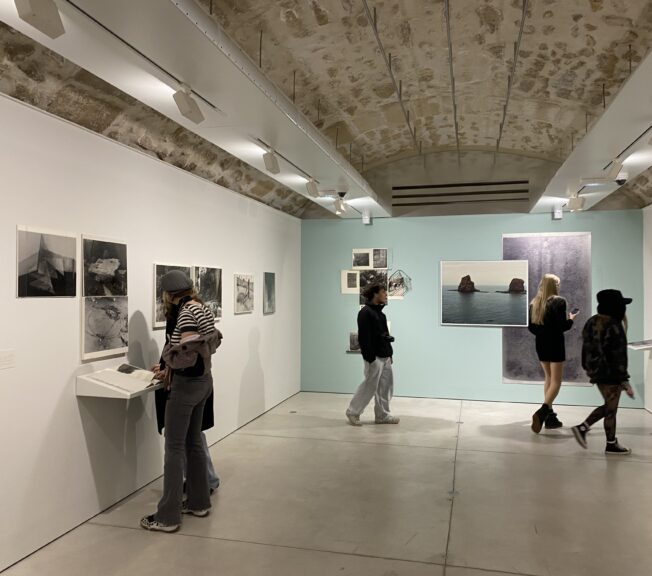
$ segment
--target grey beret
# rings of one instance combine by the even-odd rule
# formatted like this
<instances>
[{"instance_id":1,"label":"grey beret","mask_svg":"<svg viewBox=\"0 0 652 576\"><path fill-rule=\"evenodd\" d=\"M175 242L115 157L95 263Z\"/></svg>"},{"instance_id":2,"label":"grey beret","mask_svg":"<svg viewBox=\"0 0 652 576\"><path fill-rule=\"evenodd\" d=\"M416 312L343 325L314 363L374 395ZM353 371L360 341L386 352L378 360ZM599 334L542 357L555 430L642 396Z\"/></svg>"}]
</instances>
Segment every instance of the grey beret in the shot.
<instances>
[{"instance_id":1,"label":"grey beret","mask_svg":"<svg viewBox=\"0 0 652 576\"><path fill-rule=\"evenodd\" d=\"M162 276L160 284L162 291L172 293L188 290L193 287L193 282L185 273L179 270L173 270Z\"/></svg>"}]
</instances>

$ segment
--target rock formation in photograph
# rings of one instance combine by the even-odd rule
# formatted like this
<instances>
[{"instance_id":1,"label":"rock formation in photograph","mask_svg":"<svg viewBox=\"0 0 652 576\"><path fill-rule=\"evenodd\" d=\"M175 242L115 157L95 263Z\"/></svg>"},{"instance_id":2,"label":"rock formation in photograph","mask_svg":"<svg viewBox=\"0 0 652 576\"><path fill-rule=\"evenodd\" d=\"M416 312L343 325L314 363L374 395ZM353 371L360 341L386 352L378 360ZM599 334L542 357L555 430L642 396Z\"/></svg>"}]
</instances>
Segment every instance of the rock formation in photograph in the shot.
<instances>
[{"instance_id":1,"label":"rock formation in photograph","mask_svg":"<svg viewBox=\"0 0 652 576\"><path fill-rule=\"evenodd\" d=\"M472 280L470 275L465 275L467 276L462 277L458 286L457 291L463 293L471 293L480 291L475 288L475 284Z\"/></svg>"}]
</instances>

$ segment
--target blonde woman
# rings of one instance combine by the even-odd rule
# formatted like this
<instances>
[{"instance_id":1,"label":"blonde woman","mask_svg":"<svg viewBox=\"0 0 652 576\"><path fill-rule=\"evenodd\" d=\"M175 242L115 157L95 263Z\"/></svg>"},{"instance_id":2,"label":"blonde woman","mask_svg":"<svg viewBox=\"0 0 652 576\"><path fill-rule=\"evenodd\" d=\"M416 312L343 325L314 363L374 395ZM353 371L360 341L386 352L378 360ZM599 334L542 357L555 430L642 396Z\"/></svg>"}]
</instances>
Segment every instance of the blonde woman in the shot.
<instances>
[{"instance_id":1,"label":"blonde woman","mask_svg":"<svg viewBox=\"0 0 652 576\"><path fill-rule=\"evenodd\" d=\"M562 424L553 410L553 403L560 391L565 355L565 344L564 333L572 328L578 309L568 313L566 300L559 295L560 278L552 274L545 274L540 283L538 291L530 305L530 319L529 330L536 336L536 351L545 375L544 388L544 404L532 415L532 430L538 434L545 423L546 429L561 428Z\"/></svg>"}]
</instances>

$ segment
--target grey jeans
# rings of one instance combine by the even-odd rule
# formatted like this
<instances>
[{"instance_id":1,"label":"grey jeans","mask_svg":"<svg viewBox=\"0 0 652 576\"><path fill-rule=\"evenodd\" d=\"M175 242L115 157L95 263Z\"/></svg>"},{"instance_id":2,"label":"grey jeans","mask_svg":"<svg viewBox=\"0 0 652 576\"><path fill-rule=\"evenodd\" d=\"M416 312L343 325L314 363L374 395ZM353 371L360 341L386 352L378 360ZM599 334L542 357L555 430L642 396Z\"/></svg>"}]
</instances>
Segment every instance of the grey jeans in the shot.
<instances>
[{"instance_id":1,"label":"grey jeans","mask_svg":"<svg viewBox=\"0 0 652 576\"><path fill-rule=\"evenodd\" d=\"M376 419L384 419L390 416L390 409L389 405L393 394L393 377L392 362L391 358L377 358L371 363L364 361L364 380L359 386L351 401L347 413L356 416L360 416L373 397L375 400L374 410Z\"/></svg>"},{"instance_id":2,"label":"grey jeans","mask_svg":"<svg viewBox=\"0 0 652 576\"><path fill-rule=\"evenodd\" d=\"M210 372L198 377L191 377L175 374L166 407L165 422L165 450L163 495L158 505L156 520L169 526L181 523L181 510L183 495L184 468L187 468L186 484L189 508L195 510L203 510L211 507L209 493L206 454L202 440L201 430L204 406L212 391L212 376Z\"/></svg>"}]
</instances>

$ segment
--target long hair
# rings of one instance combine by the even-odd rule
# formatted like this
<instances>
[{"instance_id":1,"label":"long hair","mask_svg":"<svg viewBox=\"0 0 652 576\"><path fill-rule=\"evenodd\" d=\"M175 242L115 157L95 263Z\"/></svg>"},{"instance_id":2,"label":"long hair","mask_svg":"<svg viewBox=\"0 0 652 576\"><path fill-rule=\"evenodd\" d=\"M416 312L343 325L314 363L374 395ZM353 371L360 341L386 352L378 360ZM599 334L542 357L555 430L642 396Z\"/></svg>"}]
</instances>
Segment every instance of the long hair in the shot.
<instances>
[{"instance_id":1,"label":"long hair","mask_svg":"<svg viewBox=\"0 0 652 576\"><path fill-rule=\"evenodd\" d=\"M540 283L537 293L531 302L531 316L530 321L534 324L543 325L546 307L548 300L552 297L560 295L558 287L560 280L556 275L550 274L545 274Z\"/></svg>"},{"instance_id":2,"label":"long hair","mask_svg":"<svg viewBox=\"0 0 652 576\"><path fill-rule=\"evenodd\" d=\"M174 299L186 296L190 296L190 298L203 304L203 301L199 297L194 287L192 288L178 292L170 293L163 291L162 297L164 305L166 319L172 316L175 314L175 306L173 303Z\"/></svg>"}]
</instances>

